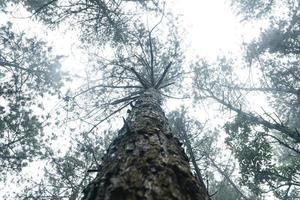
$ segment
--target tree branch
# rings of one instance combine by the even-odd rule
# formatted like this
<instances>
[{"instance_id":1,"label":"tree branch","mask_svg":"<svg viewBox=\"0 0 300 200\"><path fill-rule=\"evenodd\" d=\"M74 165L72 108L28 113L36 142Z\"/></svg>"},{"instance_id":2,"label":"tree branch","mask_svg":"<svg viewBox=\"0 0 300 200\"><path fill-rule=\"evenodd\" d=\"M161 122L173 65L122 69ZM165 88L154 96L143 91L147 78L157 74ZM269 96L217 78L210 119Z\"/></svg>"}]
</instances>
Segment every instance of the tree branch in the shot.
<instances>
[{"instance_id":1,"label":"tree branch","mask_svg":"<svg viewBox=\"0 0 300 200\"><path fill-rule=\"evenodd\" d=\"M35 11L32 15L31 17L35 15L48 6L53 3L57 1L58 0L52 0L48 2L43 5L37 9Z\"/></svg>"},{"instance_id":2,"label":"tree branch","mask_svg":"<svg viewBox=\"0 0 300 200\"><path fill-rule=\"evenodd\" d=\"M151 78L151 85L154 86L154 59L153 50L152 43L151 32L149 32L149 38L150 54L150 62Z\"/></svg>"},{"instance_id":3,"label":"tree branch","mask_svg":"<svg viewBox=\"0 0 300 200\"><path fill-rule=\"evenodd\" d=\"M235 190L246 200L251 200L247 197L246 197L234 183L228 175L219 167L218 166L207 154L207 157L210 161L212 165L216 168L219 173L226 178L226 179Z\"/></svg>"},{"instance_id":4,"label":"tree branch","mask_svg":"<svg viewBox=\"0 0 300 200\"><path fill-rule=\"evenodd\" d=\"M166 67L164 71L159 79L155 85L155 87L157 90L163 81L168 71L171 66L172 62L170 62Z\"/></svg>"},{"instance_id":5,"label":"tree branch","mask_svg":"<svg viewBox=\"0 0 300 200\"><path fill-rule=\"evenodd\" d=\"M265 126L265 127L279 131L285 134L294 140L296 143L300 143L300 135L297 130L296 128L295 131L291 130L289 127L279 124L274 124L270 122L256 116L255 116L251 113L247 113L243 111L240 109L236 108L229 103L225 102L225 101L220 99L212 94L212 92L210 92L211 96L210 97L214 99L218 102L230 109L243 116L248 120Z\"/></svg>"},{"instance_id":6,"label":"tree branch","mask_svg":"<svg viewBox=\"0 0 300 200\"><path fill-rule=\"evenodd\" d=\"M121 110L129 105L130 105L131 102L128 103L124 105L118 109L114 111L103 119L101 120L92 127L88 132L89 133L90 133L100 124L104 121L106 120L118 112L121 111Z\"/></svg>"},{"instance_id":7,"label":"tree branch","mask_svg":"<svg viewBox=\"0 0 300 200\"><path fill-rule=\"evenodd\" d=\"M140 83L143 87L143 88L147 89L145 88L148 88L149 84L147 82L144 78L139 75L141 74L138 74L138 73L132 66L131 70L135 75L138 79Z\"/></svg>"},{"instance_id":8,"label":"tree branch","mask_svg":"<svg viewBox=\"0 0 300 200\"><path fill-rule=\"evenodd\" d=\"M122 98L112 102L111 105L115 105L126 101L133 100L137 99L139 96L130 96L128 97Z\"/></svg>"},{"instance_id":9,"label":"tree branch","mask_svg":"<svg viewBox=\"0 0 300 200\"><path fill-rule=\"evenodd\" d=\"M9 62L4 61L0 61L0 66L4 66L2 67L7 66L12 67L26 71L30 73L45 73L44 71L40 70L34 70L21 67L17 64Z\"/></svg>"},{"instance_id":10,"label":"tree branch","mask_svg":"<svg viewBox=\"0 0 300 200\"><path fill-rule=\"evenodd\" d=\"M158 87L158 89L161 89L169 86L175 84L175 82L172 82L165 84Z\"/></svg>"},{"instance_id":11,"label":"tree branch","mask_svg":"<svg viewBox=\"0 0 300 200\"><path fill-rule=\"evenodd\" d=\"M82 95L82 94L94 89L100 87L106 88L119 89L127 89L136 88L140 89L142 88L141 86L127 85L120 86L106 85L101 84L94 86L82 91L71 98L74 98L78 96Z\"/></svg>"},{"instance_id":12,"label":"tree branch","mask_svg":"<svg viewBox=\"0 0 300 200\"><path fill-rule=\"evenodd\" d=\"M298 95L300 94L300 90L293 89L289 88L291 89L275 88L258 88L252 87L254 88L249 87L248 89L248 87L244 87L234 86L233 87L229 86L224 86L229 88L231 89L235 89L239 90L250 91L251 93L251 91L268 92L275 92L286 93Z\"/></svg>"}]
</instances>

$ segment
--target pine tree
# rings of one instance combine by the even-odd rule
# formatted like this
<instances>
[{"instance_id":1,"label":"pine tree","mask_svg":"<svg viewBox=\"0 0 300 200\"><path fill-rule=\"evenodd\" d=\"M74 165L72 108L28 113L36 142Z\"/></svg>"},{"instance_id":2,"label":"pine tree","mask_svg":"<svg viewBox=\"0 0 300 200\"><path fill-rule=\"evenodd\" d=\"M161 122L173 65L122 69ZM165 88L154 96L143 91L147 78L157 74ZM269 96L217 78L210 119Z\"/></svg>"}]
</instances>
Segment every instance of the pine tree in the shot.
<instances>
[{"instance_id":1,"label":"pine tree","mask_svg":"<svg viewBox=\"0 0 300 200\"><path fill-rule=\"evenodd\" d=\"M106 88L130 90L125 97L116 99L109 103L113 106L121 103L121 107L113 113L131 104L131 109L126 119L123 118L124 124L117 136L109 147L106 154L102 159L101 165L94 171L98 171L97 177L85 188L83 199L162 199L195 199L199 200L210 199L208 194L204 185L200 184L192 174L190 169L189 160L182 147L178 139L174 137L167 119L161 105L166 91L172 91L169 87L174 84L175 78L181 74L180 65L181 52L179 47L178 40L166 39L169 41L164 43L156 37L152 37L154 28L149 31L141 27L135 38L138 42L132 42L135 45L128 47L123 55L119 48L117 59L118 57L119 61L113 62L116 70L108 69L115 74L108 75L112 79L106 79ZM134 67L129 67L131 63L136 63ZM167 59L173 59L175 62L168 62ZM128 52L129 48L132 51L133 56ZM121 78L116 81L116 77L120 77L121 74ZM134 47L137 43L138 48Z\"/></svg>"},{"instance_id":2,"label":"pine tree","mask_svg":"<svg viewBox=\"0 0 300 200\"><path fill-rule=\"evenodd\" d=\"M150 84L137 73L135 73L144 87L143 92L137 100L132 109L128 117L124 122L124 126L119 132L118 136L109 147L106 154L103 158L103 163L99 168L99 172L94 181L90 183L84 191L85 195L83 199L176 199L195 199L199 200L210 199L204 186L199 184L190 171L189 161L178 139L174 137L164 113L161 107L161 96L159 91L160 81L154 84ZM163 73L159 80L163 80L166 73ZM167 72L169 65L164 72Z\"/></svg>"}]
</instances>

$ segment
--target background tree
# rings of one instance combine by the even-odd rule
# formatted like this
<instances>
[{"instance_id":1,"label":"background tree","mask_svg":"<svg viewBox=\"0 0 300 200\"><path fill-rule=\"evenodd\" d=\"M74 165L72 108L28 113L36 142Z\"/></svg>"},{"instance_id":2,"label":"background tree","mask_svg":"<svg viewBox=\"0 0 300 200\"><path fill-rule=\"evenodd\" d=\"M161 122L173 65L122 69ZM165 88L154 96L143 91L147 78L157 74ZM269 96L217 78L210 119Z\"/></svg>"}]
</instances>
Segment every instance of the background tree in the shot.
<instances>
[{"instance_id":1,"label":"background tree","mask_svg":"<svg viewBox=\"0 0 300 200\"><path fill-rule=\"evenodd\" d=\"M146 11L162 12L161 2L154 0L129 0L131 1L123 0L112 1L102 0L78 0L74 1L54 0L43 0L39 1L33 0L24 1L16 0L4 1L0 6L4 7L5 12L11 11L7 8L10 2L13 6L20 5L26 8L31 14L28 16L39 20L43 22L48 26L52 28L56 28L62 24L69 29L79 30L82 41L95 44L96 43L104 45L108 42L116 43L128 41L127 40L126 34L132 30L131 24L143 17L142 13Z\"/></svg>"},{"instance_id":2,"label":"background tree","mask_svg":"<svg viewBox=\"0 0 300 200\"><path fill-rule=\"evenodd\" d=\"M221 149L217 147L216 143L218 142L218 134L215 129L215 131L211 131L204 126L207 122L203 124L189 117L187 108L181 106L181 110L177 110L170 113L169 116L171 127L175 130L176 135L183 144L187 152L194 171L199 182L202 184L206 183L211 198L216 200L221 199L250 199L244 193L239 186L233 180L231 174L234 170L233 171L234 167L231 162L227 162L227 165L217 164L215 160L216 160ZM216 179L220 174L224 179L218 182ZM202 177L206 178L203 181Z\"/></svg>"},{"instance_id":3,"label":"background tree","mask_svg":"<svg viewBox=\"0 0 300 200\"><path fill-rule=\"evenodd\" d=\"M267 21L268 25L262 32L259 38L247 44L247 59L250 64L260 69L262 75L260 87L253 86L246 89L252 91L262 91L270 98L269 102L274 109L274 114L266 113L269 117L271 121L279 127L279 124L293 131L289 134L282 130L277 136L272 135L268 129L263 133L257 131L259 135L257 139L265 148L269 148L261 137L268 136L284 147L279 154L279 161L283 166L269 173L277 183L268 183L277 197L285 199L295 199L299 194L299 158L299 139L300 135L299 130L299 123L300 119L299 111L300 107L299 100L299 94L300 82L299 78L300 72L299 67L299 16L299 1L256 1L254 4L249 1L233 1L233 5L236 5L236 10L246 12L240 12L240 16L245 16L245 20L250 21L256 21L260 19ZM256 125L248 122L250 124L240 127L243 132L251 133ZM256 8L256 12L250 13ZM235 126L236 122L231 125ZM235 121L240 121L240 118Z\"/></svg>"},{"instance_id":4,"label":"background tree","mask_svg":"<svg viewBox=\"0 0 300 200\"><path fill-rule=\"evenodd\" d=\"M102 162L102 158L107 148L115 134L111 131L107 130L99 134L96 132L92 132L88 134L84 132L76 135L69 148L66 152L57 153L53 148L47 147L47 157L49 157L46 164L43 169L44 173L41 180L37 180L33 177L27 179L28 182L23 190L14 197L20 199L69 199L73 200L82 198L82 192L84 188L94 177L94 173L97 172Z\"/></svg>"},{"instance_id":5,"label":"background tree","mask_svg":"<svg viewBox=\"0 0 300 200\"><path fill-rule=\"evenodd\" d=\"M45 95L56 95L62 84L59 60L61 56L52 56L51 47L46 47L46 43L36 38L32 38L26 37L24 33L15 33L12 29L12 23L0 27L0 99L1 103L0 110L0 142L1 148L0 155L1 163L0 168L1 174L1 180L5 179L7 172L15 171L19 171L37 156L42 154L42 150L45 140L43 129L45 125L43 122L46 116L37 113L33 110L43 110L43 103L41 99Z\"/></svg>"},{"instance_id":6,"label":"background tree","mask_svg":"<svg viewBox=\"0 0 300 200\"><path fill-rule=\"evenodd\" d=\"M261 68L252 66L251 70L245 81L241 77L245 77L236 65L234 60L220 58L217 62L213 64L203 60L196 64L194 82L196 98L201 99L211 99L237 114L234 121L229 120L225 128L228 134L227 143L239 161L242 179L242 183L247 186L259 197L264 193L271 191L279 198L293 198L298 195L299 185L297 178L299 175L299 132L291 118L286 115L289 112L281 112L280 108L294 105L293 102L297 95L286 92L288 87L284 88L282 82L297 88L297 84L286 71L293 71L293 65L285 65L285 71L281 70L283 65L279 67L272 65L265 65ZM251 97L252 94L258 92L265 95L269 100L269 105L262 105L256 104L256 109L251 102L256 102ZM288 95L284 100L289 102L285 104L281 104L283 95ZM252 72L256 72L256 78L251 77ZM266 87L266 81L274 84ZM289 107L290 112L294 112L293 108ZM267 185L269 189L263 189Z\"/></svg>"}]
</instances>

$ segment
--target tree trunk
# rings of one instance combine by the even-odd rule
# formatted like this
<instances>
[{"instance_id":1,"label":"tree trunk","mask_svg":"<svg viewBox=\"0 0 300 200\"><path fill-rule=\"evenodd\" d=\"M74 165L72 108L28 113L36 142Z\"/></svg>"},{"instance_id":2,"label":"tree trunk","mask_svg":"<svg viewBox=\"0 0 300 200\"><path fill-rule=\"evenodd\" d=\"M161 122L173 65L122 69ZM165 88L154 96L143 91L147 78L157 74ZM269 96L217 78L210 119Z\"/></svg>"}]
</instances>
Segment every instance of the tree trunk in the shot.
<instances>
[{"instance_id":1,"label":"tree trunk","mask_svg":"<svg viewBox=\"0 0 300 200\"><path fill-rule=\"evenodd\" d=\"M182 137L182 141L183 141L187 149L187 151L190 156L191 161L193 166L196 173L196 177L202 187L203 187L207 190L206 186L205 185L199 168L196 160L195 156L190 140L187 135L186 131L183 131L180 133Z\"/></svg>"},{"instance_id":2,"label":"tree trunk","mask_svg":"<svg viewBox=\"0 0 300 200\"><path fill-rule=\"evenodd\" d=\"M112 143L103 159L103 164L96 178L88 185L84 191L84 200L183 200L206 200L210 199L205 188L200 186L196 179L191 172L188 159L178 139L173 136L167 120L161 106L161 97L156 89L149 88L136 102L117 138Z\"/></svg>"}]
</instances>

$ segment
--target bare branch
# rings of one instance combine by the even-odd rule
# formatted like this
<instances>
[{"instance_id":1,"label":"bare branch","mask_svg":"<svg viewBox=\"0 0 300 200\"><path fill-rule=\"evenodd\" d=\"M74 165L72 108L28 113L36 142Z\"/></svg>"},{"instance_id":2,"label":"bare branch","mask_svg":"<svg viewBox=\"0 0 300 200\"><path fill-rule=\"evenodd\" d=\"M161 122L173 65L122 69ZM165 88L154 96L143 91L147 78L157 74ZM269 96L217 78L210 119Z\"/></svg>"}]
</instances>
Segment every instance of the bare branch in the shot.
<instances>
[{"instance_id":1,"label":"bare branch","mask_svg":"<svg viewBox=\"0 0 300 200\"><path fill-rule=\"evenodd\" d=\"M163 11L161 18L157 24L150 30L148 35L150 52L150 61L151 77L151 85L154 86L154 57L153 46L152 39L151 35L153 31L162 21L164 16L164 12Z\"/></svg>"},{"instance_id":2,"label":"bare branch","mask_svg":"<svg viewBox=\"0 0 300 200\"><path fill-rule=\"evenodd\" d=\"M150 64L151 76L150 74L151 78L151 85L154 86L154 59L153 50L152 43L151 32L149 32L149 38L150 54Z\"/></svg>"},{"instance_id":3,"label":"bare branch","mask_svg":"<svg viewBox=\"0 0 300 200\"><path fill-rule=\"evenodd\" d=\"M144 88L148 88L149 84L148 85L147 80L145 80L142 76L141 78L140 73L139 75L137 71L136 73L136 71L132 66L131 70L135 75L138 79L140 83Z\"/></svg>"},{"instance_id":4,"label":"bare branch","mask_svg":"<svg viewBox=\"0 0 300 200\"><path fill-rule=\"evenodd\" d=\"M94 86L87 89L83 91L82 91L71 98L74 98L83 94L89 91L99 87L107 88L118 89L127 89L136 88L140 89L142 88L141 86L127 85L120 86L106 85L101 84Z\"/></svg>"},{"instance_id":5,"label":"bare branch","mask_svg":"<svg viewBox=\"0 0 300 200\"><path fill-rule=\"evenodd\" d=\"M137 99L139 96L135 96L131 97L130 96L128 97L122 98L112 102L111 105L115 105L126 101L133 100Z\"/></svg>"},{"instance_id":6,"label":"bare branch","mask_svg":"<svg viewBox=\"0 0 300 200\"><path fill-rule=\"evenodd\" d=\"M161 93L160 94L162 95L169 98L178 99L188 99L188 97L176 97L168 95Z\"/></svg>"},{"instance_id":7,"label":"bare branch","mask_svg":"<svg viewBox=\"0 0 300 200\"><path fill-rule=\"evenodd\" d=\"M134 36L137 40L140 47L143 55L144 57L143 59L141 56L141 59L144 63L146 67L151 68L150 64L149 63L146 58L147 58L147 55L144 48L142 43L140 39L141 38L139 38L135 36Z\"/></svg>"},{"instance_id":8,"label":"bare branch","mask_svg":"<svg viewBox=\"0 0 300 200\"><path fill-rule=\"evenodd\" d=\"M250 200L249 198L244 195L241 191L226 173L212 160L214 159L212 159L207 155L209 154L206 154L208 159L209 159L211 163L217 170L220 174L226 178L226 179L235 190L246 200Z\"/></svg>"},{"instance_id":9,"label":"bare branch","mask_svg":"<svg viewBox=\"0 0 300 200\"><path fill-rule=\"evenodd\" d=\"M159 21L158 22L149 32L151 34L156 27L160 24L161 24L162 21L164 16L164 12L162 12L162 15ZM165 5L164 3L163 10L165 9Z\"/></svg>"},{"instance_id":10,"label":"bare branch","mask_svg":"<svg viewBox=\"0 0 300 200\"><path fill-rule=\"evenodd\" d=\"M298 150L292 147L278 138L270 134L266 134L266 136L268 136L274 139L275 140L280 144L293 151L299 154L300 154L300 150Z\"/></svg>"},{"instance_id":11,"label":"bare branch","mask_svg":"<svg viewBox=\"0 0 300 200\"><path fill-rule=\"evenodd\" d=\"M291 138L297 143L300 143L300 135L297 131L297 129L294 131L288 127L281 124L275 123L275 124L268 121L262 118L260 118L251 113L247 113L235 107L231 104L224 101L215 96L212 92L210 92L211 96L210 97L214 99L218 102L230 109L245 117L248 120L265 126L265 127L279 131L285 134Z\"/></svg>"},{"instance_id":12,"label":"bare branch","mask_svg":"<svg viewBox=\"0 0 300 200\"><path fill-rule=\"evenodd\" d=\"M242 90L247 91L254 92L252 91L265 92L271 92L286 93L298 95L300 94L300 90L295 89L291 88L287 89L283 88L274 88L268 87L264 88L264 87L261 88L257 87L259 88L253 87L247 87L231 86L226 86L228 85L224 86L230 89Z\"/></svg>"},{"instance_id":13,"label":"bare branch","mask_svg":"<svg viewBox=\"0 0 300 200\"><path fill-rule=\"evenodd\" d=\"M156 89L159 88L160 85L163 81L168 71L171 66L172 62L170 62L166 67L160 78L157 82L155 86Z\"/></svg>"},{"instance_id":14,"label":"bare branch","mask_svg":"<svg viewBox=\"0 0 300 200\"><path fill-rule=\"evenodd\" d=\"M171 82L166 84L160 86L160 87L157 88L160 89L161 89L169 86L175 84L175 82Z\"/></svg>"},{"instance_id":15,"label":"bare branch","mask_svg":"<svg viewBox=\"0 0 300 200\"><path fill-rule=\"evenodd\" d=\"M115 114L123 109L129 105L130 105L131 102L128 103L122 106L118 109L114 111L103 119L101 120L91 128L88 132L89 133L90 133L100 124L104 121L108 119Z\"/></svg>"}]
</instances>

